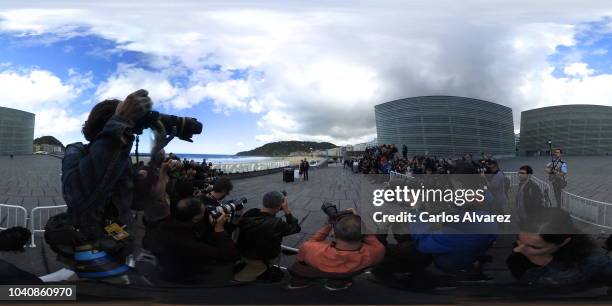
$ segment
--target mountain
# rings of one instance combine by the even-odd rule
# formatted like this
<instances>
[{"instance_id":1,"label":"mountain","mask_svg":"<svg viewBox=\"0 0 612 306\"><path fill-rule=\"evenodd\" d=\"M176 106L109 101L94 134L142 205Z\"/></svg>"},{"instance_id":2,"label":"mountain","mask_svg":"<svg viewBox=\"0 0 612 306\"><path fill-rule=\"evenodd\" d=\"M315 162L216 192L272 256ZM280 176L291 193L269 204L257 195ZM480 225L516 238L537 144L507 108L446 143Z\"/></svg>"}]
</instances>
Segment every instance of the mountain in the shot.
<instances>
[{"instance_id":1,"label":"mountain","mask_svg":"<svg viewBox=\"0 0 612 306\"><path fill-rule=\"evenodd\" d=\"M55 137L51 136L44 136L34 139L33 144L36 145L45 145L43 144L51 145L55 145L60 146L64 149L64 145L58 140Z\"/></svg>"},{"instance_id":2,"label":"mountain","mask_svg":"<svg viewBox=\"0 0 612 306\"><path fill-rule=\"evenodd\" d=\"M240 152L235 155L240 156L288 156L290 153L299 151L308 152L312 150L321 150L330 149L338 146L328 142L320 142L298 141L280 141L266 144L262 146L249 151Z\"/></svg>"}]
</instances>

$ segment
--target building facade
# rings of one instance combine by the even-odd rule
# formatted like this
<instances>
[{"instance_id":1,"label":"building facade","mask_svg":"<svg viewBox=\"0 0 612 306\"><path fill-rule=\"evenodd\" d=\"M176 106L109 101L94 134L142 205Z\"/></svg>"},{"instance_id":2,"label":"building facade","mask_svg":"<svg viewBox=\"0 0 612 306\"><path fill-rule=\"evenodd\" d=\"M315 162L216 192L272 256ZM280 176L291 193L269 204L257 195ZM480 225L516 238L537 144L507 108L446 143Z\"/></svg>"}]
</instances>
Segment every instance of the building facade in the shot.
<instances>
[{"instance_id":1,"label":"building facade","mask_svg":"<svg viewBox=\"0 0 612 306\"><path fill-rule=\"evenodd\" d=\"M9 108L0 107L0 155L6 155L13 154L17 155L24 154L32 154L33 146L34 127L35 121L35 115L31 113Z\"/></svg>"},{"instance_id":2,"label":"building facade","mask_svg":"<svg viewBox=\"0 0 612 306\"><path fill-rule=\"evenodd\" d=\"M468 153L478 156L483 152L498 157L507 157L516 155L512 110L511 108L487 101L464 97L448 96L423 96L397 100L384 103L375 106L375 112L378 144L394 144L399 148L406 144L409 155L459 156Z\"/></svg>"},{"instance_id":3,"label":"building facade","mask_svg":"<svg viewBox=\"0 0 612 306\"><path fill-rule=\"evenodd\" d=\"M560 105L529 110L521 112L521 136L518 154L526 156L550 155L548 142L550 139L552 148L561 148L566 155L601 155L612 154L612 107L597 105Z\"/></svg>"}]
</instances>

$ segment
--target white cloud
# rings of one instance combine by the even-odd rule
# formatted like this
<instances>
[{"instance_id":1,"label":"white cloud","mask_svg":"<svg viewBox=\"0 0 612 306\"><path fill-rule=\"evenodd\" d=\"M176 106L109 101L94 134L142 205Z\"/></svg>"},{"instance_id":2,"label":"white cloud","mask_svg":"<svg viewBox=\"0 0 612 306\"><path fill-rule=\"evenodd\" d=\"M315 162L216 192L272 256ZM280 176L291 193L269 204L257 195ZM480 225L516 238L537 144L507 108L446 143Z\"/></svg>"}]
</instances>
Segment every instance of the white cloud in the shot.
<instances>
[{"instance_id":1,"label":"white cloud","mask_svg":"<svg viewBox=\"0 0 612 306\"><path fill-rule=\"evenodd\" d=\"M595 49L592 53L592 54L597 55L605 55L609 52L608 51L607 49L599 48L597 49Z\"/></svg>"},{"instance_id":2,"label":"white cloud","mask_svg":"<svg viewBox=\"0 0 612 306\"><path fill-rule=\"evenodd\" d=\"M73 114L67 111L67 107L83 90L91 87L91 73L80 74L74 70L69 71L69 80L65 82L49 71L37 69L15 69L10 65L6 65L0 72L0 105L30 112L36 114L35 136L52 135L58 137L79 131L87 114Z\"/></svg>"},{"instance_id":3,"label":"white cloud","mask_svg":"<svg viewBox=\"0 0 612 306\"><path fill-rule=\"evenodd\" d=\"M245 3L227 1L215 3L187 2L172 6L110 1L103 4L69 4L40 2L25 10L14 8L0 9L0 30L29 36L47 33L68 37L90 33L118 42L118 50L140 51L149 56L149 64L160 71L153 72L125 64L97 89L96 96L122 98L140 86L149 89L153 98L165 107L185 109L212 99L214 110L225 113L236 110L260 114L258 140L317 139L344 142L375 135L373 105L406 96L438 94L461 95L484 99L513 107L517 126L520 111L538 106L590 102L611 105L612 95L608 89L609 75L595 75L578 53L564 59L566 74L580 78L554 78L549 56L555 53L558 46L573 46L580 23L602 20L603 16L612 16L612 3L604 1L540 3L535 1L476 1L469 4L450 0L424 3L383 1L351 3L314 1L303 4L269 3L265 1ZM230 80L230 69L247 71L245 80ZM178 75L188 78L185 83L172 84L169 80Z\"/></svg>"},{"instance_id":4,"label":"white cloud","mask_svg":"<svg viewBox=\"0 0 612 306\"><path fill-rule=\"evenodd\" d=\"M593 69L589 69L586 63L573 63L569 65L568 65L564 68L564 72L566 75L580 77L588 76L593 74L594 70Z\"/></svg>"}]
</instances>

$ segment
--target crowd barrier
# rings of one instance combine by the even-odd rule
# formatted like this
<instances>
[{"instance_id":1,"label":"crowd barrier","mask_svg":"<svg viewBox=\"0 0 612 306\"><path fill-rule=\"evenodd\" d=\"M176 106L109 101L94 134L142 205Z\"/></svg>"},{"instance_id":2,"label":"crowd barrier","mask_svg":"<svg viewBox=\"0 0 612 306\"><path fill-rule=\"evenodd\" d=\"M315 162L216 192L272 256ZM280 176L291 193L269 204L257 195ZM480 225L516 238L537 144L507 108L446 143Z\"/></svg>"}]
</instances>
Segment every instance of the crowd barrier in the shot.
<instances>
[{"instance_id":1,"label":"crowd barrier","mask_svg":"<svg viewBox=\"0 0 612 306\"><path fill-rule=\"evenodd\" d=\"M282 161L276 161L258 162L248 163L250 162L242 163L214 164L213 164L212 168L221 170L225 173L239 173L259 171L271 169L282 168L290 166L290 162L284 160Z\"/></svg>"},{"instance_id":2,"label":"crowd barrier","mask_svg":"<svg viewBox=\"0 0 612 306\"><path fill-rule=\"evenodd\" d=\"M604 231L608 231L612 230L612 203L608 203L594 200L579 196L564 190L562 193L560 207L569 213L573 218L600 228ZM554 199L554 192L550 184L545 181L534 176L531 176L531 180L538 185L542 191L547 205L551 207L551 199ZM519 181L517 172L505 172L505 177L509 179L512 187L518 186Z\"/></svg>"},{"instance_id":3,"label":"crowd barrier","mask_svg":"<svg viewBox=\"0 0 612 306\"><path fill-rule=\"evenodd\" d=\"M390 171L389 174L389 179L390 181L395 180L402 180L400 179L409 180L414 178L408 175L393 171Z\"/></svg>"},{"instance_id":4,"label":"crowd barrier","mask_svg":"<svg viewBox=\"0 0 612 306\"><path fill-rule=\"evenodd\" d=\"M35 240L35 233L45 233L45 226L50 217L66 211L67 207L66 205L60 205L58 206L45 206L33 208L30 213L30 230L32 235L31 240L30 247L36 247Z\"/></svg>"},{"instance_id":5,"label":"crowd barrier","mask_svg":"<svg viewBox=\"0 0 612 306\"><path fill-rule=\"evenodd\" d=\"M4 204L0 204L0 230L4 230L13 227L19 226L23 227L27 227L27 215L28 217L27 211L24 207L12 205Z\"/></svg>"}]
</instances>

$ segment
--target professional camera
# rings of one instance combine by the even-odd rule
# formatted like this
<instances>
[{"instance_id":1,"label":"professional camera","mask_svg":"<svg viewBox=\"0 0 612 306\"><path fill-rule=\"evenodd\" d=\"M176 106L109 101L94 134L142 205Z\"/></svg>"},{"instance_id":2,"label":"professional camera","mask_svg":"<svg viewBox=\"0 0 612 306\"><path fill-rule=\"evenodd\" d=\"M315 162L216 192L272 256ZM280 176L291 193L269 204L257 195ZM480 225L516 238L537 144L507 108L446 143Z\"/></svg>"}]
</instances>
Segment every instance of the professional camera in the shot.
<instances>
[{"instance_id":1,"label":"professional camera","mask_svg":"<svg viewBox=\"0 0 612 306\"><path fill-rule=\"evenodd\" d=\"M155 121L160 120L168 133L176 126L176 134L175 136L184 141L193 142L191 138L192 138L194 134L201 134L203 127L202 123L198 122L196 118L186 117L179 117L172 115L163 114L156 111L150 111L141 119L137 123L134 128L134 132L137 134L142 134L143 130L147 128L150 128Z\"/></svg>"},{"instance_id":2,"label":"professional camera","mask_svg":"<svg viewBox=\"0 0 612 306\"><path fill-rule=\"evenodd\" d=\"M234 216L236 212L243 210L248 199L244 197L240 199L230 200L218 206L214 206L210 205L207 206L207 211L208 209L210 215L215 219L221 216L222 211L223 212L232 216Z\"/></svg>"},{"instance_id":3,"label":"professional camera","mask_svg":"<svg viewBox=\"0 0 612 306\"><path fill-rule=\"evenodd\" d=\"M22 251L25 244L29 241L31 237L31 233L28 229L21 227L13 227L6 230L0 232L0 251Z\"/></svg>"},{"instance_id":4,"label":"professional camera","mask_svg":"<svg viewBox=\"0 0 612 306\"><path fill-rule=\"evenodd\" d=\"M349 210L338 211L337 206L331 203L325 202L324 202L321 207L322 211L328 216L330 224L331 223L335 223L341 219L342 217L353 214L353 212Z\"/></svg>"}]
</instances>

